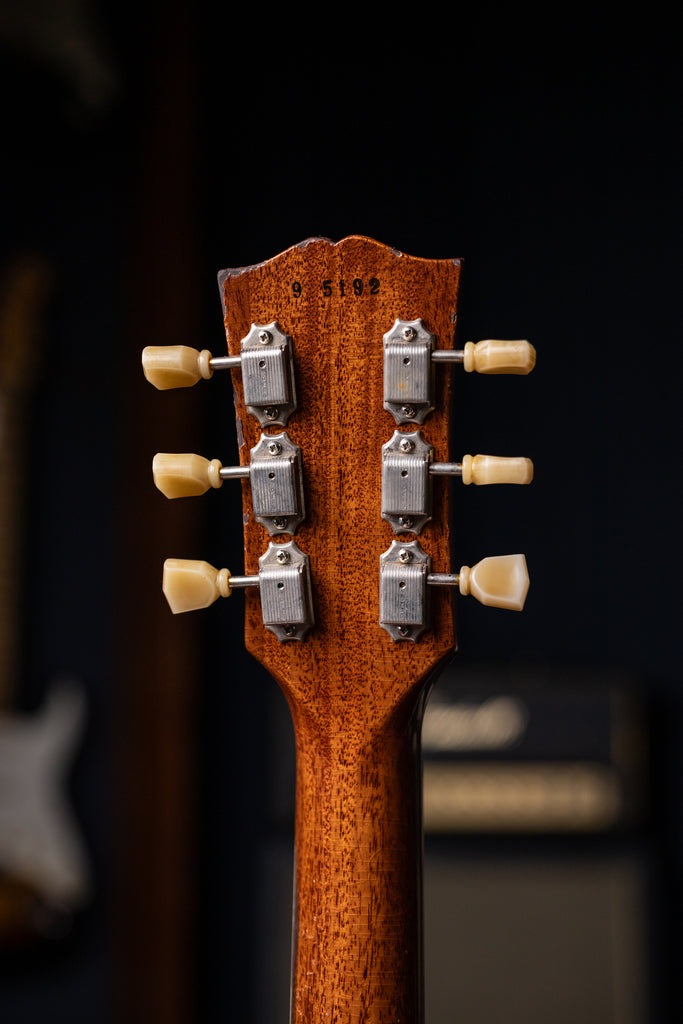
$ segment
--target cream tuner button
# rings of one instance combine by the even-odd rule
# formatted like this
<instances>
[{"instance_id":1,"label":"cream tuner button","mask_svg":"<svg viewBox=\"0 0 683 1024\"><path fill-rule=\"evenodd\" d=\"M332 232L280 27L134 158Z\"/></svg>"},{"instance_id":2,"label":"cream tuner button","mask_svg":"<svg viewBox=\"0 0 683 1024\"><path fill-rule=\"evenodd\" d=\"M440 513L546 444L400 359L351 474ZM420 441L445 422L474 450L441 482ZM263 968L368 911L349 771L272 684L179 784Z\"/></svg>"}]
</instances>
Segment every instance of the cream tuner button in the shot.
<instances>
[{"instance_id":1,"label":"cream tuner button","mask_svg":"<svg viewBox=\"0 0 683 1024\"><path fill-rule=\"evenodd\" d=\"M187 346L148 346L143 350L142 357L143 372L147 380L159 390L164 390L194 386L201 378L209 379L213 372L211 365L212 356L208 350L199 351Z\"/></svg>"},{"instance_id":2,"label":"cream tuner button","mask_svg":"<svg viewBox=\"0 0 683 1024\"><path fill-rule=\"evenodd\" d=\"M462 462L462 483L467 484L483 485L496 484L514 484L523 485L530 484L533 479L533 464L530 459L523 457L501 457L485 455L464 455Z\"/></svg>"},{"instance_id":3,"label":"cream tuner button","mask_svg":"<svg viewBox=\"0 0 683 1024\"><path fill-rule=\"evenodd\" d=\"M521 611L524 605L529 586L529 579L525 556L521 554L502 556L494 556L485 558L472 567L462 566L458 578L458 583L461 594L474 596L480 603L490 606Z\"/></svg>"},{"instance_id":4,"label":"cream tuner button","mask_svg":"<svg viewBox=\"0 0 683 1024\"><path fill-rule=\"evenodd\" d=\"M164 564L163 581L162 588L173 614L209 607L219 596L228 597L231 591L229 570L217 570L207 562L181 559L167 559Z\"/></svg>"},{"instance_id":5,"label":"cream tuner button","mask_svg":"<svg viewBox=\"0 0 683 1024\"><path fill-rule=\"evenodd\" d=\"M259 586L259 575L235 577L226 569L218 570L207 562L172 558L165 561L164 566L162 588L172 612L176 614L208 607L220 597L228 597L235 587Z\"/></svg>"},{"instance_id":6,"label":"cream tuner button","mask_svg":"<svg viewBox=\"0 0 683 1024\"><path fill-rule=\"evenodd\" d=\"M533 370L536 360L535 348L526 340L507 341L490 339L477 342L467 342L464 347L464 353L463 364L465 371L486 374L513 374L524 375L529 373Z\"/></svg>"},{"instance_id":7,"label":"cream tuner button","mask_svg":"<svg viewBox=\"0 0 683 1024\"><path fill-rule=\"evenodd\" d=\"M222 465L218 459L210 460L198 455L189 453L181 454L159 453L153 459L153 477L156 487L167 497L171 499L181 497L202 495L211 487L217 488L222 485L223 479L220 474ZM244 473L248 475L248 467Z\"/></svg>"}]
</instances>

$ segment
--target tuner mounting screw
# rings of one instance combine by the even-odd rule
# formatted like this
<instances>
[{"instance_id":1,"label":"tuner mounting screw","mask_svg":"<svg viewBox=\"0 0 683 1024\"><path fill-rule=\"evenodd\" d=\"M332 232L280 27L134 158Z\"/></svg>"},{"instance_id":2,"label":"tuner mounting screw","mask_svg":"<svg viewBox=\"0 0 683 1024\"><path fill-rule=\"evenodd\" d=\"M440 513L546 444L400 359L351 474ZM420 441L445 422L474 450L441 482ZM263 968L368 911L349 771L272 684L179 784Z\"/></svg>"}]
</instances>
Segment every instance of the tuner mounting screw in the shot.
<instances>
[{"instance_id":1,"label":"tuner mounting screw","mask_svg":"<svg viewBox=\"0 0 683 1024\"><path fill-rule=\"evenodd\" d=\"M403 330L402 334L405 340L410 341L414 340L417 336L417 332L415 328L411 326L406 326Z\"/></svg>"},{"instance_id":2,"label":"tuner mounting screw","mask_svg":"<svg viewBox=\"0 0 683 1024\"><path fill-rule=\"evenodd\" d=\"M287 625L283 627L283 631L286 636L293 636L296 632L296 627L293 625Z\"/></svg>"},{"instance_id":3,"label":"tuner mounting screw","mask_svg":"<svg viewBox=\"0 0 683 1024\"><path fill-rule=\"evenodd\" d=\"M410 635L411 631L410 627L404 625L398 626L398 632L401 637L407 637Z\"/></svg>"},{"instance_id":4,"label":"tuner mounting screw","mask_svg":"<svg viewBox=\"0 0 683 1024\"><path fill-rule=\"evenodd\" d=\"M406 563L412 560L412 555L410 551L405 548L401 548L398 554L399 562Z\"/></svg>"},{"instance_id":5,"label":"tuner mounting screw","mask_svg":"<svg viewBox=\"0 0 683 1024\"><path fill-rule=\"evenodd\" d=\"M272 335L267 330L263 330L259 332L258 337L260 344L265 345L269 344L272 340Z\"/></svg>"},{"instance_id":6,"label":"tuner mounting screw","mask_svg":"<svg viewBox=\"0 0 683 1024\"><path fill-rule=\"evenodd\" d=\"M405 453L409 452L413 450L415 446L414 442L408 438L403 438L399 443L399 450Z\"/></svg>"},{"instance_id":7,"label":"tuner mounting screw","mask_svg":"<svg viewBox=\"0 0 683 1024\"><path fill-rule=\"evenodd\" d=\"M268 453L273 456L281 454L282 450L282 446L279 442L275 441L270 441L267 446Z\"/></svg>"},{"instance_id":8,"label":"tuner mounting screw","mask_svg":"<svg viewBox=\"0 0 683 1024\"><path fill-rule=\"evenodd\" d=\"M282 550L276 554L276 559L279 564L285 564L289 562L290 559L288 551Z\"/></svg>"},{"instance_id":9,"label":"tuner mounting screw","mask_svg":"<svg viewBox=\"0 0 683 1024\"><path fill-rule=\"evenodd\" d=\"M398 520L399 525L407 529L412 529L414 522L413 517L409 516L400 516Z\"/></svg>"},{"instance_id":10,"label":"tuner mounting screw","mask_svg":"<svg viewBox=\"0 0 683 1024\"><path fill-rule=\"evenodd\" d=\"M401 407L401 412L404 417L408 419L412 419L415 417L416 411L415 407L412 405L405 405Z\"/></svg>"},{"instance_id":11,"label":"tuner mounting screw","mask_svg":"<svg viewBox=\"0 0 683 1024\"><path fill-rule=\"evenodd\" d=\"M266 406L263 411L266 418L272 420L276 419L279 411L277 407Z\"/></svg>"},{"instance_id":12,"label":"tuner mounting screw","mask_svg":"<svg viewBox=\"0 0 683 1024\"><path fill-rule=\"evenodd\" d=\"M288 520L284 517L278 517L273 520L273 524L275 528L279 530L283 530L286 528Z\"/></svg>"}]
</instances>

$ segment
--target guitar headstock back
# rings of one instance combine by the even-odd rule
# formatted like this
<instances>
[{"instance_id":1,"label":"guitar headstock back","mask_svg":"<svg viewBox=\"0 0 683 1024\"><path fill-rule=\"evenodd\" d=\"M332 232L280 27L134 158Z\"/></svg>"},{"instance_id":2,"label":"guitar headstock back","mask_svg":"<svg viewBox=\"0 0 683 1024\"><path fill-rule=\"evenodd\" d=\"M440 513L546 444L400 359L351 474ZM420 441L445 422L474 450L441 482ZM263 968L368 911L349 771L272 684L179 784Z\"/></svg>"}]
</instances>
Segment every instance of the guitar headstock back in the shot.
<instances>
[{"instance_id":1,"label":"guitar headstock back","mask_svg":"<svg viewBox=\"0 0 683 1024\"><path fill-rule=\"evenodd\" d=\"M294 538L310 559L315 623L303 643L280 643L273 633L263 628L258 594L247 592L246 646L278 680L294 703L305 702L329 689L328 699L348 700L352 690L367 689L367 696L397 702L428 676L455 647L452 601L447 591L436 594L431 607L431 629L418 644L397 644L380 624L379 558L395 537L381 513L382 448L397 427L391 414L384 409L383 338L397 320L422 320L446 348L453 345L461 261L414 259L364 237L349 237L336 244L321 238L311 239L258 266L224 272L219 276L229 353L236 356L252 324L267 325L274 321L293 341L297 409L286 424L287 434L302 452L306 515ZM436 514L423 533L420 542L442 572L450 572L448 492L443 486L436 502ZM443 373L437 380L436 407L424 429L436 451L445 456L448 449L451 374ZM242 374L235 373L235 399L240 438L240 462L246 463L264 428L246 411ZM265 536L253 514L251 487L243 485L246 573L257 572Z\"/></svg>"},{"instance_id":2,"label":"guitar headstock back","mask_svg":"<svg viewBox=\"0 0 683 1024\"><path fill-rule=\"evenodd\" d=\"M187 386L221 368L232 371L241 466L224 470L221 463L192 456L157 456L156 483L169 496L200 493L230 477L242 477L245 576L236 577L203 563L167 563L165 591L174 611L202 606L240 586L246 588L246 647L280 683L294 711L345 715L365 708L363 717L376 721L409 704L455 647L452 587L502 607L522 607L528 581L522 555L452 573L449 534L449 492L444 476L459 474L465 483L530 482L529 461L465 456L461 464L448 461L453 372L442 363L461 362L467 371L524 373L533 367L533 349L525 342L482 342L454 350L461 260L413 258L363 236L350 236L337 243L314 237L258 265L222 271L218 276L229 355L214 357L208 351L149 349L143 358L146 375L158 387Z\"/></svg>"}]
</instances>

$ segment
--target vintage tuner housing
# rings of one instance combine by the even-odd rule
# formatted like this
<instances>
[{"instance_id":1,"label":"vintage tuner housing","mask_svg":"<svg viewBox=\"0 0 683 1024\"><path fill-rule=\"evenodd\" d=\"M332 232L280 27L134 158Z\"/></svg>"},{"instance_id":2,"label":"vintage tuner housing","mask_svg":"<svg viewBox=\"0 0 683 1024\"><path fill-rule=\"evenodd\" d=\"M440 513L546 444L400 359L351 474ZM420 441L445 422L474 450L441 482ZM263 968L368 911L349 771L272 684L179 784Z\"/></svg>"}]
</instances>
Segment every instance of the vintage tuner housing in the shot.
<instances>
[{"instance_id":1,"label":"vintage tuner housing","mask_svg":"<svg viewBox=\"0 0 683 1024\"><path fill-rule=\"evenodd\" d=\"M382 448L382 481L381 516L390 523L395 533L411 532L417 534L432 517L432 492L429 470L434 450L424 439L420 431L408 433L396 431L393 436Z\"/></svg>"},{"instance_id":2,"label":"vintage tuner housing","mask_svg":"<svg viewBox=\"0 0 683 1024\"><path fill-rule=\"evenodd\" d=\"M409 432L396 430L391 440L382 446L382 486L381 515L392 527L394 533L419 533L432 516L432 476L458 476L465 485L510 484L529 484L533 478L533 465L530 459L523 457L502 457L486 455L464 455L462 462L433 462L434 448L425 440L420 430Z\"/></svg>"},{"instance_id":3,"label":"vintage tuner housing","mask_svg":"<svg viewBox=\"0 0 683 1024\"><path fill-rule=\"evenodd\" d=\"M281 330L278 323L274 321L266 325L252 324L251 329L241 342L241 363L244 401L249 413L255 416L261 426L276 425L285 425L297 406L296 399L292 338Z\"/></svg>"},{"instance_id":4,"label":"vintage tuner housing","mask_svg":"<svg viewBox=\"0 0 683 1024\"><path fill-rule=\"evenodd\" d=\"M406 321L397 319L391 329L384 336L384 408L394 416L397 424L412 423L422 424L425 418L433 409L433 383L434 369L431 355L436 340L434 335L425 328L421 319Z\"/></svg>"},{"instance_id":5,"label":"vintage tuner housing","mask_svg":"<svg viewBox=\"0 0 683 1024\"><path fill-rule=\"evenodd\" d=\"M276 425L284 426L297 407L295 385L292 339L274 321L266 325L252 323L250 330L240 343L240 354L214 357L208 349L198 350L184 345L166 346L149 346L144 349L142 359L144 376L159 390L193 386L202 379L210 379L215 371L239 369L242 373L244 399L248 412L257 418L261 426Z\"/></svg>"},{"instance_id":6,"label":"vintage tuner housing","mask_svg":"<svg viewBox=\"0 0 683 1024\"><path fill-rule=\"evenodd\" d=\"M259 586L263 623L282 642L290 640L302 640L313 625L314 617L309 556L292 541L281 544L270 543L268 549L259 559Z\"/></svg>"},{"instance_id":7,"label":"vintage tuner housing","mask_svg":"<svg viewBox=\"0 0 683 1024\"><path fill-rule=\"evenodd\" d=\"M394 540L387 551L380 556L380 624L390 635L394 641L417 641L428 626L428 595L427 578L431 565L431 558L416 541L405 543Z\"/></svg>"},{"instance_id":8,"label":"vintage tuner housing","mask_svg":"<svg viewBox=\"0 0 683 1024\"><path fill-rule=\"evenodd\" d=\"M273 536L284 533L293 534L305 516L304 494L301 449L290 440L286 432L275 435L262 435L260 441L251 451L249 473L255 519Z\"/></svg>"},{"instance_id":9,"label":"vintage tuner housing","mask_svg":"<svg viewBox=\"0 0 683 1024\"><path fill-rule=\"evenodd\" d=\"M521 611L525 602L529 586L529 576L524 555L518 554L486 557L473 566L462 566L459 573L431 573L431 557L422 549L418 541L403 542L394 540L388 550L380 556L380 626L386 630L394 641L417 641L429 624L428 587L458 587L461 595L471 595L482 604L498 608Z\"/></svg>"},{"instance_id":10,"label":"vintage tuner housing","mask_svg":"<svg viewBox=\"0 0 683 1024\"><path fill-rule=\"evenodd\" d=\"M467 342L463 350L435 349L436 336L426 329L420 318L410 321L396 320L391 330L384 335L384 406L394 417L399 426L405 423L421 423L434 408L434 363L460 363L465 371L487 374L503 374L526 375L534 368L536 356L534 348L526 340L510 341L489 339L478 342Z\"/></svg>"},{"instance_id":11,"label":"vintage tuner housing","mask_svg":"<svg viewBox=\"0 0 683 1024\"><path fill-rule=\"evenodd\" d=\"M303 640L314 623L314 618L309 555L300 550L293 540L279 545L271 541L267 550L259 559L259 573L235 577L226 569L217 569L207 562L172 558L164 562L163 591L174 614L206 608L220 597L229 597L235 589L255 588L259 590L263 623L280 641Z\"/></svg>"},{"instance_id":12,"label":"vintage tuner housing","mask_svg":"<svg viewBox=\"0 0 683 1024\"><path fill-rule=\"evenodd\" d=\"M250 450L250 464L224 467L218 459L211 460L195 454L158 453L153 460L153 473L155 485L168 499L201 495L211 487L218 488L228 479L249 478L255 519L273 536L295 533L305 514L301 448L290 440L285 431L278 434L262 434L259 443Z\"/></svg>"}]
</instances>

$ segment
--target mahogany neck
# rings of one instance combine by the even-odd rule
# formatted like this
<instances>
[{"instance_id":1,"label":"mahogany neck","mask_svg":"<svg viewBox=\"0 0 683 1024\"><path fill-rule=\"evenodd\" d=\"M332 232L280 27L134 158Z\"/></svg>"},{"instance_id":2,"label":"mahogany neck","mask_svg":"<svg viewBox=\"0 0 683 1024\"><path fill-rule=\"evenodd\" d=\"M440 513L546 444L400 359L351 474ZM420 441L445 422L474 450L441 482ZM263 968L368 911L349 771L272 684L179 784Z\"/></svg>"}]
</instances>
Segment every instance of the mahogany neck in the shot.
<instances>
[{"instance_id":1,"label":"mahogany neck","mask_svg":"<svg viewBox=\"0 0 683 1024\"><path fill-rule=\"evenodd\" d=\"M292 1024L308 1024L313 1020L371 1024L423 1024L421 885L422 873L421 768L419 741L423 700L404 705L372 733L353 727L354 707L350 706L343 720L297 717L295 723L297 754L296 873L292 1006Z\"/></svg>"}]
</instances>

